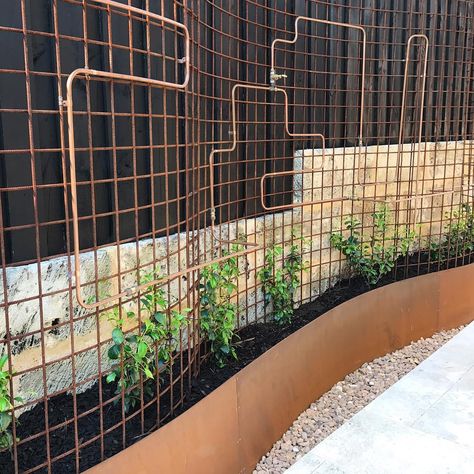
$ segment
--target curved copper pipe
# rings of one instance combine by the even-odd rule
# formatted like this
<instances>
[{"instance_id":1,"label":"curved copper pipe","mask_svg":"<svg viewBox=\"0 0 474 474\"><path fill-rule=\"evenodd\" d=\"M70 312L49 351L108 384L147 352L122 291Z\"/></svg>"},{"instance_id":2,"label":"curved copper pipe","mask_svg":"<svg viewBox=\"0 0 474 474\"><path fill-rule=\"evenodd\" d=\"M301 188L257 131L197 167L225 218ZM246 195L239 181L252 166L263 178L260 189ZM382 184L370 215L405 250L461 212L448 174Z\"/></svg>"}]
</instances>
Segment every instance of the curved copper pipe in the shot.
<instances>
[{"instance_id":1,"label":"curved copper pipe","mask_svg":"<svg viewBox=\"0 0 474 474\"><path fill-rule=\"evenodd\" d=\"M317 133L308 134L304 133L294 133L289 130L289 102L287 92L283 89L266 86L254 85L240 83L234 85L231 92L231 128L232 142L231 147L211 150L209 157L210 183L210 199L211 221L211 230L213 238L220 243L235 244L252 247L258 247L258 244L253 242L234 240L223 240L218 238L215 234L215 228L216 212L214 194L215 183L214 174L214 169L215 163L214 156L218 153L232 152L236 149L237 143L236 104L236 92L240 89L245 89L269 91L283 94L284 98L284 116L285 130L288 136L293 137L317 137L321 139L322 145L322 167L325 159L325 139L324 135ZM274 173L267 173L261 177L261 187L263 181L267 176L274 175ZM304 170L307 172L311 172L322 169L321 168ZM264 209L267 209L264 202L263 195L261 195L261 199ZM296 172L301 174L301 171ZM254 248L249 251L255 250Z\"/></svg>"},{"instance_id":2,"label":"curved copper pipe","mask_svg":"<svg viewBox=\"0 0 474 474\"><path fill-rule=\"evenodd\" d=\"M377 202L389 204L399 203L405 201L414 201L415 204L414 213L415 218L413 224L416 224L416 219L418 208L418 201L426 198L455 193L456 189L445 191L434 192L427 194L418 194L419 180L419 173L421 162L421 152L423 121L428 58L429 40L427 36L423 34L412 34L407 41L405 60L404 76L402 92L402 98L398 141L396 165L396 173L397 195L391 197L377 198L353 196L347 199L362 201ZM415 193L407 196L400 196L399 193L401 166L401 149L403 145L403 131L405 123L406 105L406 100L408 85L408 70L410 59L410 55L413 41L417 38L421 38L425 44L423 60L422 85L421 89L420 112L418 132L418 143L417 158L415 170ZM357 183L364 187L378 185L387 185L392 183L389 181L374 181L367 183Z\"/></svg>"},{"instance_id":3,"label":"curved copper pipe","mask_svg":"<svg viewBox=\"0 0 474 474\"><path fill-rule=\"evenodd\" d=\"M270 86L274 87L276 80L286 76L277 74L275 73L275 45L278 43L291 44L295 44L299 36L298 25L301 21L330 25L350 29L354 29L360 32L362 36L362 61L361 82L360 105L360 116L358 144L359 148L358 159L357 182L360 183L361 158L363 138L364 115L365 103L365 86L366 64L367 37L365 29L358 25L314 18L303 16L298 16L295 21L295 35L292 40L276 39L271 43L271 61L270 82Z\"/></svg>"},{"instance_id":4,"label":"curved copper pipe","mask_svg":"<svg viewBox=\"0 0 474 474\"><path fill-rule=\"evenodd\" d=\"M114 74L114 77L104 75L100 77L107 77L120 80L137 82L155 86L177 88L181 89L186 87L190 78L190 36L188 28L184 24L164 16L135 7L117 2L113 0L88 0L105 6L108 6L147 17L170 25L182 30L184 34L185 50L185 56L180 60L185 66L185 77L183 83L174 83L165 81L149 79L138 76L109 73L103 73L106 74Z\"/></svg>"},{"instance_id":5,"label":"curved copper pipe","mask_svg":"<svg viewBox=\"0 0 474 474\"><path fill-rule=\"evenodd\" d=\"M295 19L295 34L292 40L280 39L275 39L271 45L271 58L270 87L274 90L276 81L287 76L276 74L275 65L275 47L277 43L291 44L295 44L299 37L298 26L300 22L304 21L341 27L349 29L354 29L360 32L362 36L362 60L361 83L360 106L360 118L358 144L359 148L358 161L357 180L360 181L361 157L362 151L365 99L366 52L367 36L364 28L360 26L351 24L319 19L304 16L300 16ZM260 182L261 198L261 204L264 209L269 211L274 210L280 210L339 201L347 199L345 198L336 198L313 200L313 201L274 206L266 206L264 196L264 180L270 177L311 173L321 170L324 166L325 156L324 157L325 148L323 142L323 160L320 168L303 169L298 171L294 170L282 172L267 173L263 175Z\"/></svg>"},{"instance_id":6,"label":"curved copper pipe","mask_svg":"<svg viewBox=\"0 0 474 474\"><path fill-rule=\"evenodd\" d=\"M79 305L89 310L92 310L100 306L107 305L122 297L127 297L154 284L163 283L171 279L201 268L205 264L195 266L182 271L159 278L147 283L133 287L99 301L90 304L84 301L81 290L80 251L79 226L79 219L77 201L77 183L76 170L75 147L73 94L73 87L75 79L79 76L90 76L142 83L149 85L156 85L161 86L160 81L149 80L144 78L88 69L89 68L80 68L72 72L68 78L66 85L67 97L66 101L69 150L70 175L72 220L73 228L74 258L74 270L76 282L76 297ZM181 86L175 88L181 88Z\"/></svg>"},{"instance_id":7,"label":"curved copper pipe","mask_svg":"<svg viewBox=\"0 0 474 474\"><path fill-rule=\"evenodd\" d=\"M420 120L418 138L419 148L417 162L417 171L419 168L419 164L420 148L422 136L425 91L429 41L426 35L420 34L414 34L409 37L407 44L405 59L404 78L403 82L401 110L399 130L396 166L397 181L398 180L401 163L401 150L403 135L403 130L405 123L406 99L408 83L408 71L409 61L412 43L415 38L422 38L425 42L425 49L423 63L422 85L420 111ZM358 180L357 184L363 186L363 187L368 186L392 184L392 182L386 180L382 181L361 182ZM358 199L363 200L366 198L357 198Z\"/></svg>"},{"instance_id":8,"label":"curved copper pipe","mask_svg":"<svg viewBox=\"0 0 474 474\"><path fill-rule=\"evenodd\" d=\"M418 204L418 195L419 173L421 158L421 151L422 135L424 111L425 91L426 87L427 65L428 60L429 40L427 36L423 34L415 34L409 37L407 44L404 78L399 134L399 140L397 152L397 187L399 187L401 178L400 174L401 160L401 151L403 136L403 129L405 117L405 106L408 84L408 68L411 46L414 39L419 38L425 42L425 48L423 60L422 86L421 91L418 139L417 162L415 172L415 191L414 202L415 206L414 213L414 223L416 223Z\"/></svg>"},{"instance_id":9,"label":"curved copper pipe","mask_svg":"<svg viewBox=\"0 0 474 474\"><path fill-rule=\"evenodd\" d=\"M350 197L348 196L344 197L344 200L364 201L369 202L379 203L392 204L398 203L406 201L421 201L424 199L437 197L448 194L452 194L463 191L466 187L462 186L453 190L441 191L434 191L427 194L420 194L416 196L389 196L377 198L378 197L358 197L354 196Z\"/></svg>"},{"instance_id":10,"label":"curved copper pipe","mask_svg":"<svg viewBox=\"0 0 474 474\"><path fill-rule=\"evenodd\" d=\"M137 83L156 87L171 88L181 90L187 87L190 76L190 36L187 27L183 24L169 18L128 5L109 0L91 0L93 2L141 15L176 27L183 30L185 43L185 56L182 60L185 65L185 77L182 83L175 83L131 75L122 74L85 68L79 68L73 71L67 79L66 88L67 97L65 102L61 104L67 108L67 120L69 147L69 154L71 189L71 200L73 231L74 253L74 266L76 293L76 297L79 305L91 311L100 306L107 305L122 297L127 297L154 284L160 284L201 268L210 263L196 265L186 269L125 290L99 301L90 304L84 301L81 292L79 225L77 201L77 185L75 151L74 116L73 87L75 79L79 76L103 78L117 81ZM212 262L217 262L223 259L217 259Z\"/></svg>"}]
</instances>

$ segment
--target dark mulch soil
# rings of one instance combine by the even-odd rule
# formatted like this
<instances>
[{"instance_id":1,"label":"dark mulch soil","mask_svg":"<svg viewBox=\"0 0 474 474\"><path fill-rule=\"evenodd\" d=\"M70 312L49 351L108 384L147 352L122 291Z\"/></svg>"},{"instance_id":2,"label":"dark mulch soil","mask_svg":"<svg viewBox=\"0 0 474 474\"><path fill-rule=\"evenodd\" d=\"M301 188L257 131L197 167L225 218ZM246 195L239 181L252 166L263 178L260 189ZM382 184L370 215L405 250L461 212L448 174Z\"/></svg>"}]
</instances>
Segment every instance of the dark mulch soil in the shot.
<instances>
[{"instance_id":1,"label":"dark mulch soil","mask_svg":"<svg viewBox=\"0 0 474 474\"><path fill-rule=\"evenodd\" d=\"M269 322L250 325L239 332L238 361L232 361L224 368L218 369L212 361L204 361L198 377L194 380L183 404L174 412L174 416L181 414L219 386L271 347L325 312L342 303L369 290L367 285L361 278L351 278L338 283L312 302L296 309L292 324L281 326ZM156 428L157 406L154 402L150 407L146 408L143 415L136 411L136 415L123 426L114 429L104 436L102 444L99 438L81 449L79 455L79 470L84 471L121 450L124 445L129 446ZM465 257L441 266L429 264L427 254L418 253L398 262L397 269L378 283L378 287L403 279L472 262L472 257ZM103 418L99 411L94 411L78 420L78 443L82 444L101 434L101 417L104 431L121 422L122 414L120 406L111 403L103 408ZM20 445L18 451L18 471L22 472L45 463L47 458L47 440L43 434L36 438ZM39 404L19 417L16 436L21 440L45 430L44 404ZM73 397L68 394L61 394L48 400L48 426L53 427L74 418ZM75 449L75 427L71 423L49 432L50 459ZM78 414L82 414L100 405L100 388L97 382L92 388L76 396ZM52 472L56 474L67 474L77 471L75 451L52 464ZM179 400L180 386L176 383L173 395L170 390L160 398L160 413L170 413L170 407ZM14 465L8 452L2 452L0 456L0 474L14 473ZM114 396L114 388L104 380L102 384L102 403ZM169 386L169 376L161 380L161 387ZM34 472L47 473L47 466ZM174 373L179 376L179 367L174 367Z\"/></svg>"}]
</instances>

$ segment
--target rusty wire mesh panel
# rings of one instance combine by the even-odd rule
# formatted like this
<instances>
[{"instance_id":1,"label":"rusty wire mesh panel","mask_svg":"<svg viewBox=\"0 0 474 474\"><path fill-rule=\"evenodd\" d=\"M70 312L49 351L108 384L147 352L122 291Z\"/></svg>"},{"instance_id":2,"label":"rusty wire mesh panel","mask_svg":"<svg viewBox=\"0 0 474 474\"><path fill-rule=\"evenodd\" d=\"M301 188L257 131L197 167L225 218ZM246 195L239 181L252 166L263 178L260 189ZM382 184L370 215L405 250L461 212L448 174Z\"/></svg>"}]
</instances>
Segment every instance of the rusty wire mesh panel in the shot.
<instances>
[{"instance_id":1,"label":"rusty wire mesh panel","mask_svg":"<svg viewBox=\"0 0 474 474\"><path fill-rule=\"evenodd\" d=\"M331 234L342 228L347 217L356 216L370 236L377 201L387 200L392 216L389 228L417 223L415 253L397 261L396 279L470 262L472 250L449 241L450 254L440 258L426 250L443 238L447 225L462 221L459 205L471 205L474 113L474 4L471 0L441 1L275 1L119 0L17 0L3 10L0 21L3 50L0 62L0 255L2 267L0 306L0 353L13 373L8 389L20 399L11 411L12 449L0 452L1 472L79 472L125 448L178 413L207 352L198 332L199 307L197 289L200 268L232 251L233 240L251 243L239 258L241 273L238 283L239 327L271 319L271 309L265 306L257 273L262 268L264 252L276 243L287 251L292 243L299 245L309 269L302 273L296 304L308 303L348 274L344 260L328 241ZM151 385L139 377L135 409L125 412L126 392L105 381L114 366L106 355L112 343L111 313L126 318L125 332L138 333L145 318L139 301L148 294L142 280L152 274L169 301L169 310L190 308L170 360L156 368L159 373ZM76 69L86 69L142 78L146 81L80 73L72 83L73 119L68 121L67 80ZM68 127L74 130L76 186L71 181ZM426 35L428 47L417 41L406 56L411 35ZM286 74L271 85L272 48L275 39L275 74ZM420 200L397 202L397 197L413 195L416 180ZM295 42L297 17L318 18L321 22L300 21ZM213 182L209 164L212 151L233 149L215 153ZM235 86L235 126L232 122L232 91ZM366 36L365 71L362 67L364 53L361 28ZM425 90L423 94L424 55L427 51ZM186 30L189 34L189 64L186 60ZM76 188L77 213L71 203ZM73 270L78 262L80 286ZM74 246L74 219L79 245ZM292 233L307 239L303 245ZM76 299L81 294L85 308Z\"/></svg>"}]
</instances>

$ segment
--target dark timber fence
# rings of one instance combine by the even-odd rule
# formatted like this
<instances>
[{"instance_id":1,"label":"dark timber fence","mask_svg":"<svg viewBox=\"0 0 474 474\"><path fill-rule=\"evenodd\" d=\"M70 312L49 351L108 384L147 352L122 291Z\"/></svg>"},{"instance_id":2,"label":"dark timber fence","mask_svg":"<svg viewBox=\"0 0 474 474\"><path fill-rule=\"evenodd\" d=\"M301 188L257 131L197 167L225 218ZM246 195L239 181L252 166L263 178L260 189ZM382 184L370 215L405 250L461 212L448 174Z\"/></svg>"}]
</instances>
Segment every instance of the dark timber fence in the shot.
<instances>
[{"instance_id":1,"label":"dark timber fence","mask_svg":"<svg viewBox=\"0 0 474 474\"><path fill-rule=\"evenodd\" d=\"M366 145L392 143L397 140L405 48L409 34L426 33L430 40L424 135L427 141L455 140L472 132L472 108L463 116L460 104L467 104L472 90L472 1L418 1L386 0L354 1L190 2L186 9L179 3L151 1L149 8L192 26L193 36L192 60L193 78L186 93L153 89L149 98L146 87L135 88L134 101L134 138L131 115L115 119L116 147L121 147L118 176L129 176L135 159L138 173L148 174L150 145L166 156L156 161L155 173L168 171L167 191L163 180L156 179L156 200L171 201L166 212L157 212L154 231L174 233L183 227L192 202L186 203L186 166L198 155L202 167L212 145L229 141L230 89L235 82L267 84L269 75L270 43L276 38L293 38L295 14L365 26L368 34L365 129ZM87 52L89 68L129 73L129 53L118 46L129 44L128 20L112 14L112 64L109 60L107 12L89 3L45 0L24 1L24 23L20 1L7 2L1 16L0 98L1 192L6 263L17 263L67 253L66 228L62 183L64 179L61 158L61 133L58 99L58 80L64 84L67 73L84 65ZM299 133L322 132L328 139L328 147L356 145L358 124L361 59L360 37L355 32L324 24L301 23L302 40L277 52L278 67L288 75L291 122ZM293 140L282 138L281 113L270 93L239 92L239 142L237 164L232 170L241 178L230 184L224 166L220 171L220 219L224 221L241 216L253 216L263 212L256 199L256 179L266 171L292 168ZM85 117L76 125L77 145L84 149L79 153L77 171L80 180L91 180L87 140L94 150L94 179L107 181L96 185L92 204L90 185L81 187L79 198L83 219L83 250L117 240L112 214L115 209L112 178L111 95L110 84L91 81L88 93L83 82L75 92L79 110L100 111L90 122L93 137L89 137ZM161 51L163 44L171 56L182 56L182 42L173 31L153 32L153 51ZM151 66L153 76L171 80L183 73L170 61L157 56ZM126 113L130 112L130 85L114 85L115 104ZM133 207L134 194L130 189L130 182L124 181L120 187L119 210ZM145 23L137 21L133 31L133 46L139 50L146 50ZM125 213L121 219L121 241L135 236L134 223ZM147 76L147 55L135 53L132 73ZM152 232L150 210L139 213L140 236ZM150 203L150 182L144 179L140 181L139 202ZM408 116L404 137L413 137L417 119ZM110 214L97 221L94 240L92 213ZM275 204L286 202L288 194L275 194ZM200 188L206 188L206 172L201 169ZM151 113L156 114L151 129L146 116ZM253 165L251 160L258 155L268 158ZM204 196L193 212L203 212ZM145 0L131 3L145 9ZM414 65L422 48L415 48ZM139 149L132 153L132 137ZM291 180L284 181L283 188L291 188ZM87 29L83 21L83 7L86 11Z\"/></svg>"}]
</instances>

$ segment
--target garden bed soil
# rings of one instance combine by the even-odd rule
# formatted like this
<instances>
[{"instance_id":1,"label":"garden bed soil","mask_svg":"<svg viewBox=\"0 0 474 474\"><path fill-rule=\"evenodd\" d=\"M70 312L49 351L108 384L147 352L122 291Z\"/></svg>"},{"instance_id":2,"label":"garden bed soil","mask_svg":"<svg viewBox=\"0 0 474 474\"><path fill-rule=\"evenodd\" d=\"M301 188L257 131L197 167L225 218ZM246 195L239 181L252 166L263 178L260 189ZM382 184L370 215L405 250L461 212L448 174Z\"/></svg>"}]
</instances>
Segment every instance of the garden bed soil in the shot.
<instances>
[{"instance_id":1,"label":"garden bed soil","mask_svg":"<svg viewBox=\"0 0 474 474\"><path fill-rule=\"evenodd\" d=\"M140 414L104 435L102 443L100 438L102 417L104 432L123 420L120 405L110 404L103 408L103 417L97 408L100 404L100 387L97 383L88 390L76 396L77 414L89 413L77 420L77 442L81 444L91 441L88 445L80 449L77 467L75 449L76 443L74 424L69 423L52 430L52 428L74 418L73 397L69 394L63 394L50 398L47 403L49 434L50 459L68 453L70 453L51 464L53 474L62 474L85 470L122 450L124 445L128 447L156 428L157 404L153 403ZM239 331L238 360L231 360L226 367L218 369L211 359L202 363L198 378L194 379L183 404L174 410L173 417L180 415L273 346L310 322L336 306L371 289L362 278L357 277L340 281L312 302L303 305L296 310L291 324L283 326L270 322L252 324ZM23 472L45 463L44 467L33 472L48 473L47 460L48 456L46 434L41 434L45 429L45 405L41 403L21 415L17 421L17 437L21 440L38 433L37 437L18 446L18 472ZM396 281L443 269L470 263L473 257L459 258L441 266L428 263L428 254L416 253L405 259L400 259L395 270L381 279L375 287L380 287ZM179 386L175 386L175 393L168 392L160 398L160 413L168 413L179 398ZM9 474L15 472L10 452L1 452L0 457L0 474ZM113 398L115 388L103 379L102 384L102 403ZM167 387L166 375L162 380L162 387ZM174 371L179 374L179 366ZM161 424L166 424L170 417Z\"/></svg>"}]
</instances>

